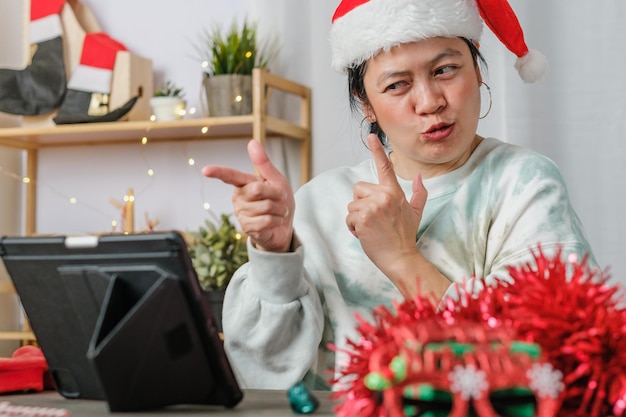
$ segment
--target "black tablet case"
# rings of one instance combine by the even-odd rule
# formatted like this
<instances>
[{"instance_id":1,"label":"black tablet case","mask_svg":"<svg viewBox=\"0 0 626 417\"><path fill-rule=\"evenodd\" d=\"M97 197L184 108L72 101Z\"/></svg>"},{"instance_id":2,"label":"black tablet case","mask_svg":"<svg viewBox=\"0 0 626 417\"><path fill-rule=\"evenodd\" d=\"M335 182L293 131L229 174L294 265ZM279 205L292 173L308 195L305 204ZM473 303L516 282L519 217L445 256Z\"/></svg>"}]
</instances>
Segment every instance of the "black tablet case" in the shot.
<instances>
[{"instance_id":1,"label":"black tablet case","mask_svg":"<svg viewBox=\"0 0 626 417\"><path fill-rule=\"evenodd\" d=\"M0 239L0 253L47 361L58 391L67 398L99 399L107 401L110 411L135 411L177 404L209 404L233 407L241 400L242 396L223 349L208 302L199 285L182 236L176 232L127 235L108 235L98 238L96 246L83 244L67 247L65 237L7 237Z\"/></svg>"}]
</instances>

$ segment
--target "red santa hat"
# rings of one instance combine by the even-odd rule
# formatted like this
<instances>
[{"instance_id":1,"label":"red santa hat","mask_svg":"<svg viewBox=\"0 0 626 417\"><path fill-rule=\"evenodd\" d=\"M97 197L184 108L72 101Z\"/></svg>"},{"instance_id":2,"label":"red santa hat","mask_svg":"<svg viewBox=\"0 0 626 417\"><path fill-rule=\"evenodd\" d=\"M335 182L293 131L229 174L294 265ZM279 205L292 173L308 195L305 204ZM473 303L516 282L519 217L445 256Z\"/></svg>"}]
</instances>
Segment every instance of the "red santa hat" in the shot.
<instances>
[{"instance_id":1,"label":"red santa hat","mask_svg":"<svg viewBox=\"0 0 626 417\"><path fill-rule=\"evenodd\" d=\"M350 67L361 64L379 52L400 44L435 37L463 37L479 43L484 21L505 46L518 57L515 67L523 81L531 83L540 79L547 69L547 61L542 54L527 47L521 27L517 18L506 0L342 0L333 16L330 37L333 69L344 71Z\"/></svg>"},{"instance_id":2,"label":"red santa hat","mask_svg":"<svg viewBox=\"0 0 626 417\"><path fill-rule=\"evenodd\" d=\"M111 87L112 75L116 58L118 52L128 50L125 46L105 33L101 32L95 32L93 33L87 33L84 39L79 66L72 75L68 84L69 88L76 90L88 92L107 93L111 93Z\"/></svg>"},{"instance_id":3,"label":"red santa hat","mask_svg":"<svg viewBox=\"0 0 626 417\"><path fill-rule=\"evenodd\" d=\"M66 0L31 0L29 34L29 39L31 44L35 44L61 36L63 32L61 20L59 15L64 5Z\"/></svg>"}]
</instances>

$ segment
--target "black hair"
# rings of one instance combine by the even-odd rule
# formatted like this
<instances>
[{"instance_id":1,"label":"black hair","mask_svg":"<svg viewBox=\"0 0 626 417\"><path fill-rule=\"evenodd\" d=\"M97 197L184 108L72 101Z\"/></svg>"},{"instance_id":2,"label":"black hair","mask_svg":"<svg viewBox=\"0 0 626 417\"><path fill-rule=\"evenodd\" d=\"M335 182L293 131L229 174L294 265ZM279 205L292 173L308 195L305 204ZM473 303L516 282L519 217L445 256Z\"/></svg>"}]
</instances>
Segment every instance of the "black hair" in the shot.
<instances>
[{"instance_id":1,"label":"black hair","mask_svg":"<svg viewBox=\"0 0 626 417\"><path fill-rule=\"evenodd\" d=\"M349 103L351 111L355 114L360 116L362 111L362 104L368 105L369 101L364 86L364 77L367 67L367 61L364 61L363 63L349 67L347 70L348 76L348 83ZM460 37L466 43L469 48L475 66L480 64L486 71L487 63L483 56L474 42L466 38ZM370 124L370 133L376 134L383 145L386 143L386 135L380 127L377 121Z\"/></svg>"}]
</instances>

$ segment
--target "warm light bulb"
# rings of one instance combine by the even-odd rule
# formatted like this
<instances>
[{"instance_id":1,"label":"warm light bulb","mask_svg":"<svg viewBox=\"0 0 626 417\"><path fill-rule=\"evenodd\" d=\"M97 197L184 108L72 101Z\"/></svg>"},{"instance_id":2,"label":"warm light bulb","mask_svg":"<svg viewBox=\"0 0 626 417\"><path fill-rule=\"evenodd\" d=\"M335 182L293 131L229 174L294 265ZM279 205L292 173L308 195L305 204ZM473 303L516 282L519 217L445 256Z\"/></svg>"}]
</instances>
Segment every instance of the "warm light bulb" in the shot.
<instances>
[{"instance_id":1,"label":"warm light bulb","mask_svg":"<svg viewBox=\"0 0 626 417\"><path fill-rule=\"evenodd\" d=\"M112 220L111 224L113 228L116 228L118 226L118 222L116 220Z\"/></svg>"},{"instance_id":2,"label":"warm light bulb","mask_svg":"<svg viewBox=\"0 0 626 417\"><path fill-rule=\"evenodd\" d=\"M196 109L195 107L191 107L188 111L189 114L192 115L196 113Z\"/></svg>"},{"instance_id":3,"label":"warm light bulb","mask_svg":"<svg viewBox=\"0 0 626 417\"><path fill-rule=\"evenodd\" d=\"M242 97L241 95L237 95L235 98L235 102L240 102L242 101Z\"/></svg>"},{"instance_id":4,"label":"warm light bulb","mask_svg":"<svg viewBox=\"0 0 626 417\"><path fill-rule=\"evenodd\" d=\"M205 61L202 62L201 65L202 68L206 68L209 67L209 62L205 60Z\"/></svg>"},{"instance_id":5,"label":"warm light bulb","mask_svg":"<svg viewBox=\"0 0 626 417\"><path fill-rule=\"evenodd\" d=\"M148 176L154 176L154 171L152 169L148 169Z\"/></svg>"},{"instance_id":6,"label":"warm light bulb","mask_svg":"<svg viewBox=\"0 0 626 417\"><path fill-rule=\"evenodd\" d=\"M202 134L206 134L208 132L208 128L209 127L206 126L202 127L201 132Z\"/></svg>"},{"instance_id":7,"label":"warm light bulb","mask_svg":"<svg viewBox=\"0 0 626 417\"><path fill-rule=\"evenodd\" d=\"M144 145L148 143L148 139L145 135L144 137L142 137L141 143Z\"/></svg>"},{"instance_id":8,"label":"warm light bulb","mask_svg":"<svg viewBox=\"0 0 626 417\"><path fill-rule=\"evenodd\" d=\"M247 51L245 54L245 57L249 59L250 58L252 57L252 53L251 51Z\"/></svg>"},{"instance_id":9,"label":"warm light bulb","mask_svg":"<svg viewBox=\"0 0 626 417\"><path fill-rule=\"evenodd\" d=\"M188 165L190 166L194 166L195 164L195 160L192 158L188 158Z\"/></svg>"},{"instance_id":10,"label":"warm light bulb","mask_svg":"<svg viewBox=\"0 0 626 417\"><path fill-rule=\"evenodd\" d=\"M77 203L77 199L75 197L71 197L69 200L70 204L75 204Z\"/></svg>"},{"instance_id":11,"label":"warm light bulb","mask_svg":"<svg viewBox=\"0 0 626 417\"><path fill-rule=\"evenodd\" d=\"M204 210L208 210L206 211L210 210L210 204L208 202L204 202L206 203L203 203L203 206Z\"/></svg>"},{"instance_id":12,"label":"warm light bulb","mask_svg":"<svg viewBox=\"0 0 626 417\"><path fill-rule=\"evenodd\" d=\"M155 120L156 122L156 117L155 115L151 115L150 117L150 121L154 122Z\"/></svg>"},{"instance_id":13,"label":"warm light bulb","mask_svg":"<svg viewBox=\"0 0 626 417\"><path fill-rule=\"evenodd\" d=\"M29 177L25 177L22 179L23 183L28 184L30 183L30 179Z\"/></svg>"}]
</instances>

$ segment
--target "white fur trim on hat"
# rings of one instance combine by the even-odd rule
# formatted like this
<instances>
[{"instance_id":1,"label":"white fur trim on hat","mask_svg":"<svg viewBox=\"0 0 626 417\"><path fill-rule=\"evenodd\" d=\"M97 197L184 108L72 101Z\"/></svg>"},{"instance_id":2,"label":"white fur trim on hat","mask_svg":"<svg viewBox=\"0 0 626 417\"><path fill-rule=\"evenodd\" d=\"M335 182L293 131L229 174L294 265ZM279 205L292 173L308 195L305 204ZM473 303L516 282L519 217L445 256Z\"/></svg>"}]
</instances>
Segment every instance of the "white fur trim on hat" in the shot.
<instances>
[{"instance_id":1,"label":"white fur trim on hat","mask_svg":"<svg viewBox=\"0 0 626 417\"><path fill-rule=\"evenodd\" d=\"M332 56L331 64L334 69L341 72L352 66L359 65L383 50L388 50L392 47L401 44L439 36L450 37L464 37L478 42L482 33L483 23L474 0L370 0L357 6L334 21L330 33L330 41Z\"/></svg>"},{"instance_id":2,"label":"white fur trim on hat","mask_svg":"<svg viewBox=\"0 0 626 417\"><path fill-rule=\"evenodd\" d=\"M56 15L50 15L40 19L31 22L29 26L29 40L30 44L35 44L39 43L62 36L63 29L60 17Z\"/></svg>"},{"instance_id":3,"label":"white fur trim on hat","mask_svg":"<svg viewBox=\"0 0 626 417\"><path fill-rule=\"evenodd\" d=\"M541 79L546 72L548 67L547 59L544 55L537 51L532 49L529 49L528 53L522 57L518 58L516 61L515 66L522 80L528 83L533 83Z\"/></svg>"},{"instance_id":4,"label":"white fur trim on hat","mask_svg":"<svg viewBox=\"0 0 626 417\"><path fill-rule=\"evenodd\" d=\"M72 75L68 83L68 88L80 91L103 93L111 93L112 70L88 66L80 64Z\"/></svg>"}]
</instances>

